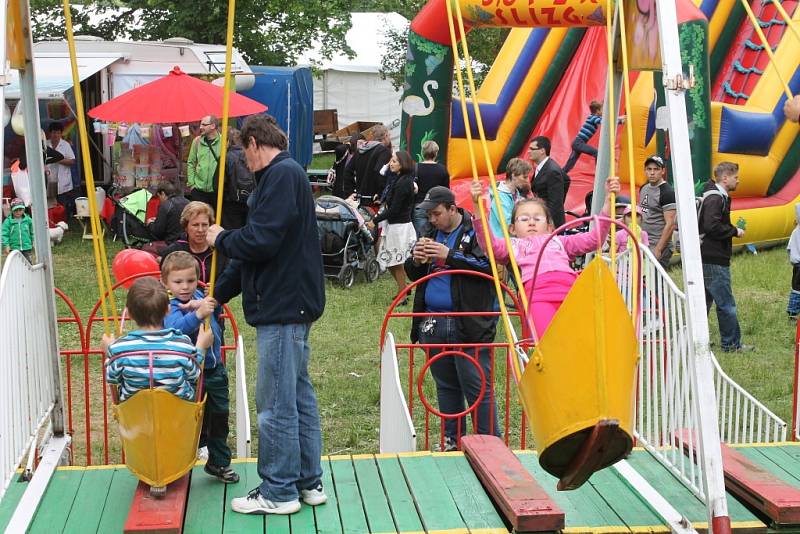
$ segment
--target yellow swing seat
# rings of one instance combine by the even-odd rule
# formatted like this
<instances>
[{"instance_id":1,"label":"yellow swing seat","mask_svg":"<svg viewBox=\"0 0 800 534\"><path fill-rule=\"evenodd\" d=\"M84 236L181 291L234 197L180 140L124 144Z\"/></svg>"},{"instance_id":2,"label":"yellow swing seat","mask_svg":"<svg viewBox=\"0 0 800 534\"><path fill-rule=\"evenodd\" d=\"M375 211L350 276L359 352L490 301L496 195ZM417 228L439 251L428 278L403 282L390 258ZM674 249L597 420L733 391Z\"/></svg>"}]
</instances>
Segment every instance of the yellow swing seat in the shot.
<instances>
[{"instance_id":1,"label":"yellow swing seat","mask_svg":"<svg viewBox=\"0 0 800 534\"><path fill-rule=\"evenodd\" d=\"M609 268L597 255L579 276L536 347L519 383L519 391L543 469L561 479L558 489L572 489L580 486L595 471L610 465L630 454L633 442L632 429L638 356L638 344L631 316Z\"/></svg>"},{"instance_id":2,"label":"yellow swing seat","mask_svg":"<svg viewBox=\"0 0 800 534\"><path fill-rule=\"evenodd\" d=\"M164 487L188 473L195 464L203 417L205 398L199 402L193 402L182 399L166 391L158 389L147 389L138 392L123 402L113 405L113 412L118 421L127 467L138 479L155 488Z\"/></svg>"}]
</instances>

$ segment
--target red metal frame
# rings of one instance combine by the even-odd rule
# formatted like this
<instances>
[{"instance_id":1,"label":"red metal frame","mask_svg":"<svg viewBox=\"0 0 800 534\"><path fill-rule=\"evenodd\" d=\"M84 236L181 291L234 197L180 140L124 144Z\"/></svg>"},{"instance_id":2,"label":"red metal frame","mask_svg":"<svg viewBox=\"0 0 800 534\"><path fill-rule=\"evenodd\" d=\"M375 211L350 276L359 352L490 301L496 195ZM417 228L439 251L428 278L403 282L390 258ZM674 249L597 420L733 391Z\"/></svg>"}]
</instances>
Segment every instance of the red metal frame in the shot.
<instances>
[{"instance_id":1,"label":"red metal frame","mask_svg":"<svg viewBox=\"0 0 800 534\"><path fill-rule=\"evenodd\" d=\"M440 428L443 430L445 419L457 419L472 413L473 426L477 426L477 407L486 392L486 383L494 384L495 374L495 349L508 347L508 343L489 342L491 343L464 343L459 345L395 343L398 355L407 354L409 363L407 395L409 412L413 418L415 401L414 389L421 390L425 372L432 362L442 356L430 356L431 349L443 349L441 354L467 358L477 365L476 359L467 353L486 347L490 354L490 374L487 380L482 368L478 365L482 379L482 388L478 400L460 414L443 414L432 408L429 402L422 397L421 403L425 409L425 434L424 447L430 448L430 414L440 418ZM493 277L488 274L467 270L448 270L427 275L407 286L393 301L384 317L381 329L380 348L384 345L390 319L414 317L450 317L469 316L500 317L501 313L496 311L435 313L431 312L396 312L395 308L414 288L435 277L445 275L461 275L477 277L492 281ZM520 319L522 326L522 340L519 345L524 348L530 348L531 331L529 322L523 311L517 295L506 284L501 282L503 294L510 297L515 311L510 311L509 315ZM510 352L506 358L505 403L503 428L504 432L503 440L508 446L510 438L511 374L510 358L517 356ZM415 373L415 350L423 350L425 357L425 363L419 373ZM524 411L520 417L520 447L525 449L526 437L526 423ZM491 396L494 405L496 390L492 387ZM459 426L458 442L463 435ZM443 445L443 432L441 432L440 445Z\"/></svg>"},{"instance_id":2,"label":"red metal frame","mask_svg":"<svg viewBox=\"0 0 800 534\"><path fill-rule=\"evenodd\" d=\"M72 300L56 287L56 294L69 308L71 315L57 318L58 323L74 323L78 331L80 342L80 348L60 349L60 355L64 357L66 364L68 431L74 436L73 422L75 411L71 381L72 377L71 366L73 356L83 356L84 372L83 405L85 419L84 423L86 440L86 465L94 465L92 454L92 445L91 390L92 384L98 381L91 381L90 356L99 356L102 360L105 355L101 348L91 346L93 324L103 319L97 315L102 305L101 298L96 301L85 324ZM102 418L103 444L103 457L102 464L110 464L108 401L108 388L101 364L100 378L103 394L103 414ZM220 318L222 322L228 321L233 335L233 342L221 347L221 356L225 363L227 351L237 349L239 331L234 317L228 306L224 305ZM154 271L130 276L116 283L102 298L107 298L110 292L133 280L146 276L160 277L159 271Z\"/></svg>"}]
</instances>

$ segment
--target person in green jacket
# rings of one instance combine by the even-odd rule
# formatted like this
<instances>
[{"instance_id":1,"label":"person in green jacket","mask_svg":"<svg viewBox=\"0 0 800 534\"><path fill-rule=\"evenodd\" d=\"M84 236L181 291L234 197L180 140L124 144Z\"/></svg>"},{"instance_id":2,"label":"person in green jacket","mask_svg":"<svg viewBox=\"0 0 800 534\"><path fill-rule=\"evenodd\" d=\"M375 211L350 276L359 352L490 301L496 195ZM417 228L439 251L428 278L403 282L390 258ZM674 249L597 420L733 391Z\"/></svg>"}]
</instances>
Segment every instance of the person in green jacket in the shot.
<instances>
[{"instance_id":1,"label":"person in green jacket","mask_svg":"<svg viewBox=\"0 0 800 534\"><path fill-rule=\"evenodd\" d=\"M33 231L33 226L31 217L25 213L25 205L21 199L16 198L11 201L11 215L4 220L2 226L2 246L5 253L9 255L12 250L20 250L30 263L33 258L32 253Z\"/></svg>"},{"instance_id":2,"label":"person in green jacket","mask_svg":"<svg viewBox=\"0 0 800 534\"><path fill-rule=\"evenodd\" d=\"M218 176L218 164L221 151L221 138L218 131L219 121L216 116L205 116L200 123L200 135L192 141L187 162L187 183L191 190L190 199L207 203L216 210L216 195L213 190Z\"/></svg>"}]
</instances>

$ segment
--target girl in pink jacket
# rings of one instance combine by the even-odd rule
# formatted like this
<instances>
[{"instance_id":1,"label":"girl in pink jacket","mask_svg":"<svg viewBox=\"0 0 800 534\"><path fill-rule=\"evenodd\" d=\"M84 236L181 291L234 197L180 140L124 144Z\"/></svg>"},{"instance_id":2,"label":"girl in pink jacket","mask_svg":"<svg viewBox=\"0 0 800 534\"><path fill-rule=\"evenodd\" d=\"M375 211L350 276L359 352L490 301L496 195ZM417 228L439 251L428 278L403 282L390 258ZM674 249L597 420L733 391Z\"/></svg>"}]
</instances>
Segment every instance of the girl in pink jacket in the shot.
<instances>
[{"instance_id":1,"label":"girl in pink jacket","mask_svg":"<svg viewBox=\"0 0 800 534\"><path fill-rule=\"evenodd\" d=\"M545 242L553 230L553 221L545 203L538 199L522 199L514 207L509 228L514 255L519 268L529 303L529 314L537 333L541 337L578 276L569 265L577 257L597 249L608 237L610 222L601 220L597 228L585 233L555 236L543 249ZM498 262L507 263L510 257L503 236L494 236L490 231L491 244ZM474 207L477 214L483 191L482 183L475 181L471 187ZM480 243L488 248L487 237L479 220L473 214L473 225ZM618 193L620 189L618 178L614 177L607 181L606 193ZM609 212L609 198L607 194L602 214L607 216ZM534 272L540 253L542 257L534 285Z\"/></svg>"}]
</instances>

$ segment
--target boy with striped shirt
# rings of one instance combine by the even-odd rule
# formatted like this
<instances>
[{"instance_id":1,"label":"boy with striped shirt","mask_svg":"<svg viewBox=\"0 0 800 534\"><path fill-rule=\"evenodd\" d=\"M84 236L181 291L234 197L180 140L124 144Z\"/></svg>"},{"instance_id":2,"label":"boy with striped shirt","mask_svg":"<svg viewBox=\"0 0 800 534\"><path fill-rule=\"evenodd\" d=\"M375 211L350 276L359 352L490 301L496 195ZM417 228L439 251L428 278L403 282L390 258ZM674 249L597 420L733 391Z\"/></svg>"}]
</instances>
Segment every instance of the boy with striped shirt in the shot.
<instances>
[{"instance_id":1,"label":"boy with striped shirt","mask_svg":"<svg viewBox=\"0 0 800 534\"><path fill-rule=\"evenodd\" d=\"M164 319L169 309L169 297L163 285L155 279L147 277L136 280L128 291L126 306L128 315L136 322L137 329L116 340L108 335L103 336L103 347L111 361L106 370L107 381L112 387L112 395L115 401L123 402L141 390L150 388L152 358L152 378L154 388L165 390L185 400L195 400L196 388L204 353L213 343L212 331L203 329L199 335L195 346L187 336L174 329L164 328Z\"/></svg>"}]
</instances>

